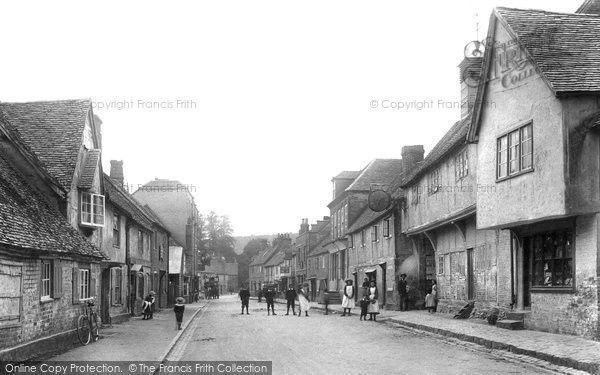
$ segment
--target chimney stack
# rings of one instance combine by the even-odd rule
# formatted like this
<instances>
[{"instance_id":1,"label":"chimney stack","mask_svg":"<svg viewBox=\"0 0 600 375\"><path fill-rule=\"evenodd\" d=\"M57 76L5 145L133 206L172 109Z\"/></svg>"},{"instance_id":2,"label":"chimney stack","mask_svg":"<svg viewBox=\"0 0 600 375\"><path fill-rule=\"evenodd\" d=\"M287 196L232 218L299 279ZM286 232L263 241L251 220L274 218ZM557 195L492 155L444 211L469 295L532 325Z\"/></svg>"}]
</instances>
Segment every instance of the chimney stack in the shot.
<instances>
[{"instance_id":1,"label":"chimney stack","mask_svg":"<svg viewBox=\"0 0 600 375\"><path fill-rule=\"evenodd\" d=\"M419 162L423 161L424 157L424 149L423 145L410 145L408 146L403 146L401 150L402 169L403 169L404 174L416 166Z\"/></svg>"},{"instance_id":2,"label":"chimney stack","mask_svg":"<svg viewBox=\"0 0 600 375\"><path fill-rule=\"evenodd\" d=\"M581 6L577 9L576 13L581 14L593 14L600 15L600 0L585 0Z\"/></svg>"},{"instance_id":3,"label":"chimney stack","mask_svg":"<svg viewBox=\"0 0 600 375\"><path fill-rule=\"evenodd\" d=\"M299 234L301 234L309 230L309 228L308 219L306 218L304 219L302 219L301 225L300 227Z\"/></svg>"},{"instance_id":4,"label":"chimney stack","mask_svg":"<svg viewBox=\"0 0 600 375\"><path fill-rule=\"evenodd\" d=\"M110 163L111 164L110 171L110 176L111 178L119 183L121 187L124 187L124 180L123 165L123 161L111 160Z\"/></svg>"},{"instance_id":5,"label":"chimney stack","mask_svg":"<svg viewBox=\"0 0 600 375\"><path fill-rule=\"evenodd\" d=\"M459 65L460 74L461 96L461 119L467 117L472 110L475 104L477 90L482 73L483 57L479 56L474 56L472 57L465 57Z\"/></svg>"}]
</instances>

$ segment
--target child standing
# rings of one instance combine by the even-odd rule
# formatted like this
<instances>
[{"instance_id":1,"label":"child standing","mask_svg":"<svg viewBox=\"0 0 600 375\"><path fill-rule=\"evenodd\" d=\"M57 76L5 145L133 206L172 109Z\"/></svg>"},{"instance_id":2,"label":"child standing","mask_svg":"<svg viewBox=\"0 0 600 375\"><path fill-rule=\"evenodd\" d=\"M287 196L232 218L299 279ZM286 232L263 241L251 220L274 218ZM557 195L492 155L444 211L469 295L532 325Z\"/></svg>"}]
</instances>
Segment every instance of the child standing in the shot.
<instances>
[{"instance_id":1,"label":"child standing","mask_svg":"<svg viewBox=\"0 0 600 375\"><path fill-rule=\"evenodd\" d=\"M176 305L175 303L174 309L176 320L176 329L178 330L182 330L181 326L185 309L185 305L184 304L185 300L181 297L176 298Z\"/></svg>"},{"instance_id":2,"label":"child standing","mask_svg":"<svg viewBox=\"0 0 600 375\"><path fill-rule=\"evenodd\" d=\"M362 320L366 321L368 311L368 307L370 303L369 297L368 294L365 293L361 301L360 302L361 311L360 320Z\"/></svg>"}]
</instances>

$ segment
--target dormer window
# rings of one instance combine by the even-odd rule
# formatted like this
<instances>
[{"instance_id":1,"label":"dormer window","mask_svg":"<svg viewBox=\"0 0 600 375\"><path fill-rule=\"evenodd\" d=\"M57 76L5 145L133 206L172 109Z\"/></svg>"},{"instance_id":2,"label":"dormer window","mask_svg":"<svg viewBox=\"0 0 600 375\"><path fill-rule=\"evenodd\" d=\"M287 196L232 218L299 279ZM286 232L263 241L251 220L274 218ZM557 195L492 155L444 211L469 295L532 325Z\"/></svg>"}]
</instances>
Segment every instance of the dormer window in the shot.
<instances>
[{"instance_id":1,"label":"dormer window","mask_svg":"<svg viewBox=\"0 0 600 375\"><path fill-rule=\"evenodd\" d=\"M86 226L99 227L103 227L105 222L105 198L103 195L86 192L81 192L81 225Z\"/></svg>"}]
</instances>

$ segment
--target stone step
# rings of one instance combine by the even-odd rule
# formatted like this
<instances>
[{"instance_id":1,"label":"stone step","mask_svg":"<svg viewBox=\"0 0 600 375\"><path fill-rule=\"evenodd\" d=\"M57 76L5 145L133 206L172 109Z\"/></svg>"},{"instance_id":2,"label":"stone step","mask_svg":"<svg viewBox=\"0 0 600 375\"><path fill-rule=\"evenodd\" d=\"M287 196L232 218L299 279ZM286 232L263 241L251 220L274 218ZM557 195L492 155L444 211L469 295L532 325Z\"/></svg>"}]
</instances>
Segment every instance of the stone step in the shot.
<instances>
[{"instance_id":1,"label":"stone step","mask_svg":"<svg viewBox=\"0 0 600 375\"><path fill-rule=\"evenodd\" d=\"M514 320L507 319L496 322L496 326L499 328L507 329L512 330L520 330L524 329L524 324L522 320Z\"/></svg>"},{"instance_id":2,"label":"stone step","mask_svg":"<svg viewBox=\"0 0 600 375\"><path fill-rule=\"evenodd\" d=\"M525 316L525 313L523 312L508 312L507 315L507 319L512 320L516 320L523 321Z\"/></svg>"}]
</instances>

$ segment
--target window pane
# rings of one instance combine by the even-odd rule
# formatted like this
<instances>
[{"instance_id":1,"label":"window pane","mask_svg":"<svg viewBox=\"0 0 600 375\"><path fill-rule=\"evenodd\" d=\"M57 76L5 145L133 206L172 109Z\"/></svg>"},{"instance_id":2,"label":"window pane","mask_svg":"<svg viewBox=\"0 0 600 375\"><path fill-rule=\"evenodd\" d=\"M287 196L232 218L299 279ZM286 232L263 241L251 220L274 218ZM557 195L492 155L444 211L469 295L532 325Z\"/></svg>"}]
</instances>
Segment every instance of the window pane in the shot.
<instances>
[{"instance_id":1,"label":"window pane","mask_svg":"<svg viewBox=\"0 0 600 375\"><path fill-rule=\"evenodd\" d=\"M508 138L509 137L505 136L498 139L497 149L498 147L497 164L498 169L497 172L498 178L507 177L507 171L508 149Z\"/></svg>"},{"instance_id":2,"label":"window pane","mask_svg":"<svg viewBox=\"0 0 600 375\"><path fill-rule=\"evenodd\" d=\"M520 146L519 135L519 131L516 131L509 134L509 156L510 174L517 173L519 170L519 156L520 158L519 152Z\"/></svg>"}]
</instances>

